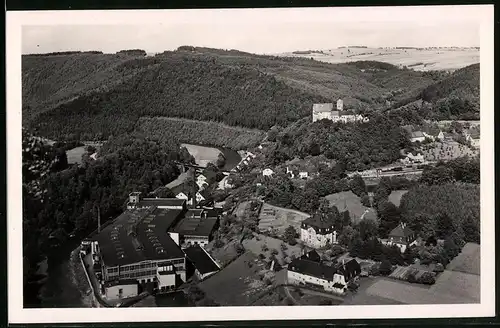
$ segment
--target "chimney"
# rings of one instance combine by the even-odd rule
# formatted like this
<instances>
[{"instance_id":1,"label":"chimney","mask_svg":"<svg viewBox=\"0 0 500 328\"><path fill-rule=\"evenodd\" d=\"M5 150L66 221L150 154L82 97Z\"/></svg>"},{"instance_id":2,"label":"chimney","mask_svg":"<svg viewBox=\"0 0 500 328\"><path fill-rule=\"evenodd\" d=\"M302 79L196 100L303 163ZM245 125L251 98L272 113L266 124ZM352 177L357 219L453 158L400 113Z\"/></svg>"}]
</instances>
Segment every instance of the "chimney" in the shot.
<instances>
[{"instance_id":1,"label":"chimney","mask_svg":"<svg viewBox=\"0 0 500 328\"><path fill-rule=\"evenodd\" d=\"M98 233L100 233L101 227L100 211L100 207L99 206L97 207L98 211Z\"/></svg>"}]
</instances>

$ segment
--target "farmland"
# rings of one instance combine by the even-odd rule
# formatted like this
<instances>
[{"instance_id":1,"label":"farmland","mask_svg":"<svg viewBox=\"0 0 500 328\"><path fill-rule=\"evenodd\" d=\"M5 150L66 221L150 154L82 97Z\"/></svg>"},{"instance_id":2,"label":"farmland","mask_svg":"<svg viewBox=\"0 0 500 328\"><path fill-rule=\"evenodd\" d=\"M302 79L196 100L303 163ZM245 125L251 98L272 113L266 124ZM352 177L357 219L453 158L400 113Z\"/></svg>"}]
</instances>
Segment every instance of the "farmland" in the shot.
<instances>
[{"instance_id":1,"label":"farmland","mask_svg":"<svg viewBox=\"0 0 500 328\"><path fill-rule=\"evenodd\" d=\"M388 198L390 202L399 207L401 199L404 194L408 192L407 190L395 190L393 191L392 191Z\"/></svg>"},{"instance_id":2,"label":"farmland","mask_svg":"<svg viewBox=\"0 0 500 328\"><path fill-rule=\"evenodd\" d=\"M329 201L331 206L336 206L339 211L344 211L346 207L350 214L352 223L358 222L366 211L364 218L372 219L376 219L376 213L374 210L364 206L361 203L360 198L350 191L331 194L324 197Z\"/></svg>"},{"instance_id":3,"label":"farmland","mask_svg":"<svg viewBox=\"0 0 500 328\"><path fill-rule=\"evenodd\" d=\"M309 214L294 210L282 208L265 203L262 207L259 218L259 223L258 227L260 231L269 231L274 229L276 233L281 235L288 226L292 226L298 231L300 231L300 225L303 220L310 216Z\"/></svg>"},{"instance_id":4,"label":"farmland","mask_svg":"<svg viewBox=\"0 0 500 328\"><path fill-rule=\"evenodd\" d=\"M452 271L478 275L480 274L480 245L472 243L467 243L463 248L461 253L456 257L448 264L447 269Z\"/></svg>"},{"instance_id":5,"label":"farmland","mask_svg":"<svg viewBox=\"0 0 500 328\"><path fill-rule=\"evenodd\" d=\"M479 285L480 279L478 275L475 275L445 270L438 278L435 284L430 287L394 280L380 279L368 288L366 292L371 295L378 297L387 298L403 304L460 304L475 303L479 302Z\"/></svg>"},{"instance_id":6,"label":"farmland","mask_svg":"<svg viewBox=\"0 0 500 328\"><path fill-rule=\"evenodd\" d=\"M357 61L377 61L389 63L398 66L406 66L409 68L420 71L439 70L455 70L473 64L479 63L479 49L447 49L443 48L439 49L391 49L369 48L342 48L338 49L325 50L324 52L296 54L288 53L282 55L294 57L302 57L313 58L316 60L336 64Z\"/></svg>"},{"instance_id":7,"label":"farmland","mask_svg":"<svg viewBox=\"0 0 500 328\"><path fill-rule=\"evenodd\" d=\"M267 286L271 286L275 274L264 268L264 262L259 261L251 252L246 252L233 262L221 271L199 284L199 287L212 299L222 306L243 306L256 301Z\"/></svg>"}]
</instances>

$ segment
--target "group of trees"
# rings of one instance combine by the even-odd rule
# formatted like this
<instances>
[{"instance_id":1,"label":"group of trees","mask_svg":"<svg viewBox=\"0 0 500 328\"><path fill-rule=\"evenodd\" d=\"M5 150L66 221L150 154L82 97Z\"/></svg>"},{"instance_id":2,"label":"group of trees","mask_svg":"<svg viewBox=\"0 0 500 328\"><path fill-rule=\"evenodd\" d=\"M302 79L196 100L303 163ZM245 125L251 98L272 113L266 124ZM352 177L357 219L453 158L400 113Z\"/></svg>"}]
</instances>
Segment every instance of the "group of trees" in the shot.
<instances>
[{"instance_id":1,"label":"group of trees","mask_svg":"<svg viewBox=\"0 0 500 328\"><path fill-rule=\"evenodd\" d=\"M352 124L334 123L328 120L321 120L313 123L303 120L291 125L277 135L278 145L269 155L268 161L273 163L286 161L298 156L303 158L309 155L315 156L323 154L328 158L341 162L346 170L351 171L362 170L391 163L400 158L400 149L404 148L409 145L409 140L407 135L395 121L380 115L373 115L368 123L356 123Z\"/></svg>"},{"instance_id":2,"label":"group of trees","mask_svg":"<svg viewBox=\"0 0 500 328\"><path fill-rule=\"evenodd\" d=\"M430 236L437 236L443 239L452 235L456 236L456 241L480 243L480 190L479 186L474 184L454 183L445 184L428 186L423 185L413 188L406 194L402 197L400 206L401 216L404 221L408 223L413 230L418 232L426 238Z\"/></svg>"},{"instance_id":3,"label":"group of trees","mask_svg":"<svg viewBox=\"0 0 500 328\"><path fill-rule=\"evenodd\" d=\"M197 121L192 120L161 117L144 117L139 120L136 128L144 133L161 140L167 140L172 139L187 143L210 145L218 147L224 147L236 150L249 148L258 145L264 138L265 132L259 130L234 127L229 126L221 123Z\"/></svg>"},{"instance_id":4,"label":"group of trees","mask_svg":"<svg viewBox=\"0 0 500 328\"><path fill-rule=\"evenodd\" d=\"M88 166L74 166L68 169L34 177L26 174L23 189L23 201L24 255L32 262L30 266L36 268L36 263L40 256L47 253L52 245L62 245L71 233L82 236L96 227L98 208L103 222L109 218L114 217L123 211L128 195L132 191L139 191L145 194L152 190L173 180L179 175L179 170L173 161L182 159L179 145L175 144L167 146L163 143L124 135L120 137L112 139L102 147L99 160L91 162ZM28 149L23 157L23 165L29 165L38 148L30 148L27 143L23 148ZM44 192L37 197L29 188L28 179L36 179Z\"/></svg>"},{"instance_id":5,"label":"group of trees","mask_svg":"<svg viewBox=\"0 0 500 328\"><path fill-rule=\"evenodd\" d=\"M458 182L478 184L480 183L480 158L478 156L473 158L463 157L458 158L445 162L438 162L435 167L426 167L423 172L419 182L429 185L436 185L445 184L453 182Z\"/></svg>"}]
</instances>

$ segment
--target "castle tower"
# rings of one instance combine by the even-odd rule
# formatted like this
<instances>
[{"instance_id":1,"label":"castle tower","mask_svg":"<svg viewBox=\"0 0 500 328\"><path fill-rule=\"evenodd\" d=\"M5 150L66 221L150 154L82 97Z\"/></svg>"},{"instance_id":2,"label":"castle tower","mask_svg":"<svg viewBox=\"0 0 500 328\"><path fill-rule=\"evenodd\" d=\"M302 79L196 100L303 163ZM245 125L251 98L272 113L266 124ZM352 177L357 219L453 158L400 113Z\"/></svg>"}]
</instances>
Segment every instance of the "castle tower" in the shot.
<instances>
[{"instance_id":1,"label":"castle tower","mask_svg":"<svg viewBox=\"0 0 500 328\"><path fill-rule=\"evenodd\" d=\"M337 109L338 111L342 111L343 109L343 101L342 99L338 99L337 102Z\"/></svg>"}]
</instances>

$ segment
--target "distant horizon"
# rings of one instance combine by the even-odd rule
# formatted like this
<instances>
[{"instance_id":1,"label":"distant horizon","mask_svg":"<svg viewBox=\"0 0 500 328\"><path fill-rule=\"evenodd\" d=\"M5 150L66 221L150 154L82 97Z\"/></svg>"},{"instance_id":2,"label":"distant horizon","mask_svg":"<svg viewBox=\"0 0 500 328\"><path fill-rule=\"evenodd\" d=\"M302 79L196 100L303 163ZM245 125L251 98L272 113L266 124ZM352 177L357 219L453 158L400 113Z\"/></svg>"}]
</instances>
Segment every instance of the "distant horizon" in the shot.
<instances>
[{"instance_id":1,"label":"distant horizon","mask_svg":"<svg viewBox=\"0 0 500 328\"><path fill-rule=\"evenodd\" d=\"M183 45L221 49L234 49L255 54L275 54L312 49L325 50L346 46L362 45L370 48L387 47L478 47L480 43L480 28L485 6L461 5L453 6L371 7L278 8L256 9L229 9L126 11L88 11L36 12L28 13L30 23L22 26L21 49L22 54L31 54L70 51L100 51L113 54L122 49L142 49L149 53L155 53L174 50Z\"/></svg>"},{"instance_id":2,"label":"distant horizon","mask_svg":"<svg viewBox=\"0 0 500 328\"><path fill-rule=\"evenodd\" d=\"M358 45L331 47L327 48L309 49L298 49L274 53L257 53L239 49L220 48L213 46L202 46L186 44L182 46L190 46L197 48L201 48L214 49L226 51L239 51L259 55L271 55L291 53L299 51L328 51L333 49L352 48L382 49L396 49L400 48L415 49L480 49L480 46L426 46L410 46L406 45L396 46L368 46ZM22 55L47 55L55 53L76 52L92 52L96 51L101 52L104 54L115 54L121 51L139 50L144 51L148 54L157 54L169 51L175 51L181 46L170 49L166 49L162 51L148 51L145 49L131 47L108 52L96 49L72 49L44 52L22 53Z\"/></svg>"}]
</instances>

